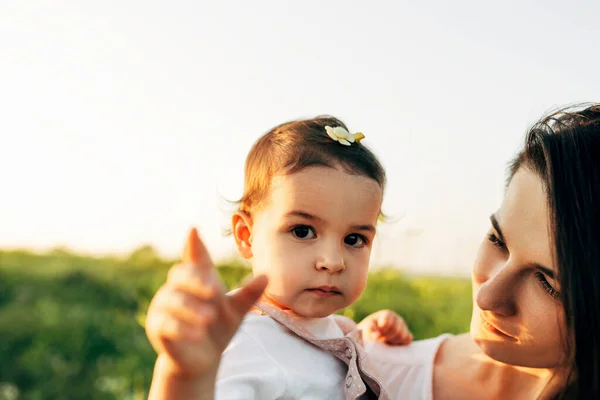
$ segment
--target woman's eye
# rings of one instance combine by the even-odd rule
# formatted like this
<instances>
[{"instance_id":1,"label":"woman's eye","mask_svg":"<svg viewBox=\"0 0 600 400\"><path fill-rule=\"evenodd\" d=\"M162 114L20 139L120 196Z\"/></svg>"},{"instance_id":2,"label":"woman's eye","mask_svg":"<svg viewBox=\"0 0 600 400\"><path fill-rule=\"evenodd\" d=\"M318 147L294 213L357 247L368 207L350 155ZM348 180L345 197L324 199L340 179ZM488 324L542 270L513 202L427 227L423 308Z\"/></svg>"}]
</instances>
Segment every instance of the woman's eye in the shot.
<instances>
[{"instance_id":1,"label":"woman's eye","mask_svg":"<svg viewBox=\"0 0 600 400\"><path fill-rule=\"evenodd\" d=\"M548 281L544 275L540 272L536 272L535 274L542 287L549 295L555 299L559 299L560 297L560 292L553 287Z\"/></svg>"},{"instance_id":2,"label":"woman's eye","mask_svg":"<svg viewBox=\"0 0 600 400\"><path fill-rule=\"evenodd\" d=\"M290 230L293 236L299 239L311 239L316 237L316 233L315 232L311 227L307 226L300 225L295 227Z\"/></svg>"},{"instance_id":3,"label":"woman's eye","mask_svg":"<svg viewBox=\"0 0 600 400\"><path fill-rule=\"evenodd\" d=\"M488 240L495 246L501 249L506 250L506 246L504 242L500 239L493 233L490 233L488 236Z\"/></svg>"},{"instance_id":4,"label":"woman's eye","mask_svg":"<svg viewBox=\"0 0 600 400\"><path fill-rule=\"evenodd\" d=\"M366 240L362 235L354 234L350 234L344 238L344 243L353 247L355 247L359 248L365 246L366 242Z\"/></svg>"}]
</instances>

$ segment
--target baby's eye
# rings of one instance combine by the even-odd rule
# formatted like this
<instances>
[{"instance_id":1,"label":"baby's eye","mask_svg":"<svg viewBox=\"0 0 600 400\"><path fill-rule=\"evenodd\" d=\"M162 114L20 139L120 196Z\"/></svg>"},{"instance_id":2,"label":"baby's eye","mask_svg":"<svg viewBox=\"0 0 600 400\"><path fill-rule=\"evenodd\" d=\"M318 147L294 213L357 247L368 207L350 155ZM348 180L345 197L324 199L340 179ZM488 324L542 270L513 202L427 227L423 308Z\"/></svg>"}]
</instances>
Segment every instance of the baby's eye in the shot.
<instances>
[{"instance_id":1,"label":"baby's eye","mask_svg":"<svg viewBox=\"0 0 600 400\"><path fill-rule=\"evenodd\" d=\"M293 236L299 239L312 239L316 237L316 234L313 228L309 227L310 226L298 225L300 226L296 226L290 230Z\"/></svg>"},{"instance_id":2,"label":"baby's eye","mask_svg":"<svg viewBox=\"0 0 600 400\"><path fill-rule=\"evenodd\" d=\"M344 243L353 247L355 247L359 248L365 246L366 242L366 238L364 236L356 234L350 234L344 238Z\"/></svg>"}]
</instances>

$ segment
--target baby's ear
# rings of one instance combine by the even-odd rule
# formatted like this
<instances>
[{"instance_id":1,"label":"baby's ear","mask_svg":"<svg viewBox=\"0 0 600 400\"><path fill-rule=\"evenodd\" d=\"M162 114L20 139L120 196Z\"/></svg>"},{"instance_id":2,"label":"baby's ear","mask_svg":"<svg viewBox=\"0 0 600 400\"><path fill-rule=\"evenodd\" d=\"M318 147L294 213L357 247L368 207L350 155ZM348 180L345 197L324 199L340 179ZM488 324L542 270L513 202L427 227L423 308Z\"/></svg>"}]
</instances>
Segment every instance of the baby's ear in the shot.
<instances>
[{"instance_id":1,"label":"baby's ear","mask_svg":"<svg viewBox=\"0 0 600 400\"><path fill-rule=\"evenodd\" d=\"M250 215L243 211L238 211L232 215L232 231L237 245L238 251L243 258L248 259L252 258L252 219Z\"/></svg>"}]
</instances>

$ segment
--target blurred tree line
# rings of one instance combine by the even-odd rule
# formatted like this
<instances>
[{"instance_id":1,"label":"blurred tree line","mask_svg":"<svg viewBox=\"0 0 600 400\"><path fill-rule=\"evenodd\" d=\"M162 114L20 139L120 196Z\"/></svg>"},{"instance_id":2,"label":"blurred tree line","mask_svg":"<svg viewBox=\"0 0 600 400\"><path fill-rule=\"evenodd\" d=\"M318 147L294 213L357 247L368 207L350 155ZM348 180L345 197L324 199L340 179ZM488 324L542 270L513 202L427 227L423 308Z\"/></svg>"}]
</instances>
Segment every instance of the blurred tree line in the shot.
<instances>
[{"instance_id":1,"label":"blurred tree line","mask_svg":"<svg viewBox=\"0 0 600 400\"><path fill-rule=\"evenodd\" d=\"M146 399L156 355L145 337L143 326L145 314L152 295L164 281L169 267L174 261L161 259L150 245L136 250L127 257L88 257L59 248L41 255L26 251L0 251L0 400L33 399ZM395 269L375 269L370 275L368 286L360 300L342 313L358 321L374 311L385 308L393 309L403 316L417 339L431 337L445 332L456 333L467 331L471 312L471 290L469 280L464 278L419 277L410 279ZM232 289L251 272L247 269L233 262L219 265L219 273L227 286Z\"/></svg>"}]
</instances>

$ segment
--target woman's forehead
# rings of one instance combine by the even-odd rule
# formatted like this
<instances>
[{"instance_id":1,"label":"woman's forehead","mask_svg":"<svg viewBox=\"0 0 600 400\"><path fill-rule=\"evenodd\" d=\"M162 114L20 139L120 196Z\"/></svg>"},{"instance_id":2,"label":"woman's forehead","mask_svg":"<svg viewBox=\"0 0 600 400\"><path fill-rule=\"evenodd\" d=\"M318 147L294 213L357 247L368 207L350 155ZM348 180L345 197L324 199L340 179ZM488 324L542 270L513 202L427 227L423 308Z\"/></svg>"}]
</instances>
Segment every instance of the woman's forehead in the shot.
<instances>
[{"instance_id":1,"label":"woman's forehead","mask_svg":"<svg viewBox=\"0 0 600 400\"><path fill-rule=\"evenodd\" d=\"M526 251L540 263L550 264L552 257L552 242L550 224L550 217L547 196L544 184L538 175L526 168L521 168L513 177L507 189L502 205L495 215L506 239L508 245L515 249L520 249Z\"/></svg>"}]
</instances>

